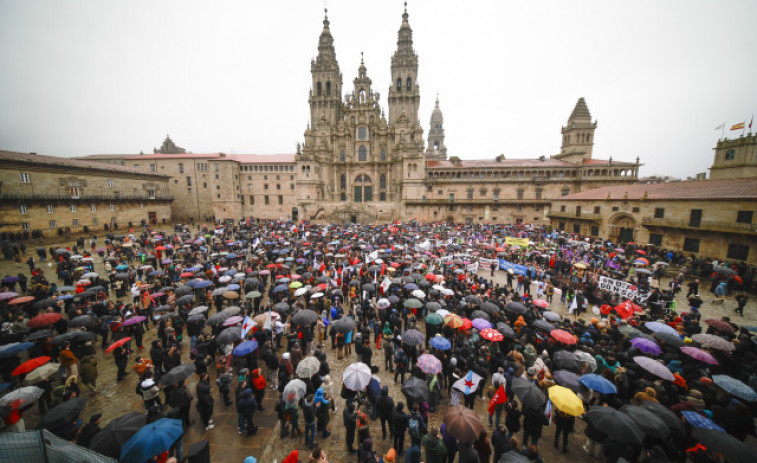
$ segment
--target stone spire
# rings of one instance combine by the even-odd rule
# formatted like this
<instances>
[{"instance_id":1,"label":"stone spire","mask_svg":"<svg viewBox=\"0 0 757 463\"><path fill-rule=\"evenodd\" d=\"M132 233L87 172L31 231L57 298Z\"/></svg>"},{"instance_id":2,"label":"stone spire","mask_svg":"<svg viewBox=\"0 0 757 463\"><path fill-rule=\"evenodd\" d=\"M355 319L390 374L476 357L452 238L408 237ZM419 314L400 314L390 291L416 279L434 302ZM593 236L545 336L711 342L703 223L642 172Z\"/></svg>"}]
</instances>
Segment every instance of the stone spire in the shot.
<instances>
[{"instance_id":1,"label":"stone spire","mask_svg":"<svg viewBox=\"0 0 757 463\"><path fill-rule=\"evenodd\" d=\"M444 143L443 115L439 105L439 98L437 94L434 110L432 112L430 122L430 126L428 138L428 144L426 152L427 157L434 160L446 160L447 149Z\"/></svg>"},{"instance_id":2,"label":"stone spire","mask_svg":"<svg viewBox=\"0 0 757 463\"><path fill-rule=\"evenodd\" d=\"M322 116L324 116L328 125L335 127L337 122L340 118L342 83L342 77L337 60L334 44L334 40L331 33L326 9L325 14L323 22L323 29L319 37L317 57L311 61L311 70L312 84L309 101L311 109L311 127L316 128Z\"/></svg>"},{"instance_id":3,"label":"stone spire","mask_svg":"<svg viewBox=\"0 0 757 463\"><path fill-rule=\"evenodd\" d=\"M338 65L336 62L336 55L332 36L330 30L330 23L327 14L327 9L324 9L325 15L323 22L323 29L319 38L318 51L318 55L315 61L315 65L322 69L334 66L338 69Z\"/></svg>"},{"instance_id":4,"label":"stone spire","mask_svg":"<svg viewBox=\"0 0 757 463\"><path fill-rule=\"evenodd\" d=\"M565 161L579 163L591 159L594 139L594 133L598 123L592 121L592 117L584 98L582 96L577 102L569 118L566 126L562 127L561 131L563 138L560 154L553 157L565 160Z\"/></svg>"},{"instance_id":5,"label":"stone spire","mask_svg":"<svg viewBox=\"0 0 757 463\"><path fill-rule=\"evenodd\" d=\"M170 137L171 136L167 135L160 149L154 149L154 154L182 154L186 153L186 150L176 145Z\"/></svg>"},{"instance_id":6,"label":"stone spire","mask_svg":"<svg viewBox=\"0 0 757 463\"><path fill-rule=\"evenodd\" d=\"M398 33L397 50L395 56L405 56L414 57L415 55L413 48L413 44L412 35L413 33L408 20L409 16L407 12L407 1L403 4L405 8L402 17L403 20Z\"/></svg>"},{"instance_id":7,"label":"stone spire","mask_svg":"<svg viewBox=\"0 0 757 463\"><path fill-rule=\"evenodd\" d=\"M397 48L392 58L391 63L392 84L390 88L388 100L389 104L389 123L393 124L399 121L403 114L411 125L419 125L418 112L420 101L420 94L417 82L418 66L418 58L413 48L412 30L409 24L407 11L405 2L405 8L402 18L402 22L398 34Z\"/></svg>"}]
</instances>

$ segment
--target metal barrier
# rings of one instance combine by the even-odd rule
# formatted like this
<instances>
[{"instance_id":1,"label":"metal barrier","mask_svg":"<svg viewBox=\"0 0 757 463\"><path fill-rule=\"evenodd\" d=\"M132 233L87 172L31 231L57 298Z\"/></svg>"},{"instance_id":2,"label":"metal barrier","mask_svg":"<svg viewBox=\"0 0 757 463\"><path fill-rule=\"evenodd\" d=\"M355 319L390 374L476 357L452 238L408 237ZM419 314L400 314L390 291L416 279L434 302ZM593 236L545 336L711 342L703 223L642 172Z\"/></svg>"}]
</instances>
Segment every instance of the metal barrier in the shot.
<instances>
[{"instance_id":1,"label":"metal barrier","mask_svg":"<svg viewBox=\"0 0 757 463\"><path fill-rule=\"evenodd\" d=\"M20 433L0 433L0 463L84 463L117 463L117 460L104 456L60 438L46 430L32 431Z\"/></svg>"}]
</instances>

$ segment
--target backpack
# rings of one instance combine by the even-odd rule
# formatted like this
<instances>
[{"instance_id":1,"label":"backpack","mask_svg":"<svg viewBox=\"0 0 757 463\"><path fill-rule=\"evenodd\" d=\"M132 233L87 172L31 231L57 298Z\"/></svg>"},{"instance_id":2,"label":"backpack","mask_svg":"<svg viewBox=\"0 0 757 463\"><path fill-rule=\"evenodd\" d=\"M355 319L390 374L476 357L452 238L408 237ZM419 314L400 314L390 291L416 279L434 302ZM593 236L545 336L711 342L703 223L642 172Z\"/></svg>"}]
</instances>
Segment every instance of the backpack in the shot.
<instances>
[{"instance_id":1,"label":"backpack","mask_svg":"<svg viewBox=\"0 0 757 463\"><path fill-rule=\"evenodd\" d=\"M421 436L419 419L411 416L408 422L408 430L410 435L412 439L420 439Z\"/></svg>"}]
</instances>

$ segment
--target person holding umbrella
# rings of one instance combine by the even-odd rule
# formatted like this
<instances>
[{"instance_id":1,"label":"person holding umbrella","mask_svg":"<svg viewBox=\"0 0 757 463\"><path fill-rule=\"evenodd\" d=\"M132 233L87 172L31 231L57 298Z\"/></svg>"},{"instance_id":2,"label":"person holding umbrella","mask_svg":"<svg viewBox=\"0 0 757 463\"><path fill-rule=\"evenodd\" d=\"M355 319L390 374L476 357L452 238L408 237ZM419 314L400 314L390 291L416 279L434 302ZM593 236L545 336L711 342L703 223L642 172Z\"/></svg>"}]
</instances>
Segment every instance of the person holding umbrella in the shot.
<instances>
[{"instance_id":1,"label":"person holding umbrella","mask_svg":"<svg viewBox=\"0 0 757 463\"><path fill-rule=\"evenodd\" d=\"M211 387L208 372L202 373L199 381L196 387L197 402L196 407L200 415L202 421L205 426L206 431L212 430L215 426L212 420L214 400L211 394Z\"/></svg>"},{"instance_id":2,"label":"person holding umbrella","mask_svg":"<svg viewBox=\"0 0 757 463\"><path fill-rule=\"evenodd\" d=\"M191 394L184 380L181 380L171 393L171 400L172 406L180 411L181 418L185 429L193 424L189 416L191 407L191 403L194 398Z\"/></svg>"}]
</instances>

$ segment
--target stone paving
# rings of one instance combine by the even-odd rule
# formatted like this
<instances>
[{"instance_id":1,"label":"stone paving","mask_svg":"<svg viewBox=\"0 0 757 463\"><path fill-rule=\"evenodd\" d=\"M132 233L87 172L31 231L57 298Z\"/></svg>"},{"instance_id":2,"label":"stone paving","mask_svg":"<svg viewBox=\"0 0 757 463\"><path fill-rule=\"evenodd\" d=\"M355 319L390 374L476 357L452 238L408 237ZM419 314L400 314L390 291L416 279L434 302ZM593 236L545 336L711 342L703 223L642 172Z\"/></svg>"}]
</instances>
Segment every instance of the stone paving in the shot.
<instances>
[{"instance_id":1,"label":"stone paving","mask_svg":"<svg viewBox=\"0 0 757 463\"><path fill-rule=\"evenodd\" d=\"M238 435L237 430L237 415L235 405L225 406L215 386L216 371L211 366L210 371L215 401L213 418L216 426L212 431L205 431L195 407L196 400L192 402L191 419L195 421L184 438L185 449L191 443L204 439L210 442L211 462L240 463L250 454L265 463L282 461L294 448L300 450L300 461L307 461L303 435L296 438L280 438L278 422L274 408L278 393L268 388L263 404L265 412L255 413L255 422L260 431L254 436ZM135 392L137 374L133 372L122 382L115 382L116 370L112 354L103 354L98 340L96 345L99 374L98 392L92 393L84 389L82 395L90 400L81 416L86 422L93 413L103 413L103 425L112 419L130 411L144 412L144 407L140 397ZM346 450L342 419L344 400L339 397L342 373L345 367L356 361L354 354L339 361L328 344L326 350L331 368L332 385L324 388L336 399L337 411L332 417L329 427L333 434L326 440L316 437L316 442L322 446L331 462L357 461ZM539 447L544 462L569 463L577 458L581 461L592 461L580 448L585 440L583 433L584 423L577 419L575 432L569 438L569 453L564 454L553 447L554 426L545 428ZM713 298L703 284L701 294L705 302L701 310L704 319L729 316L738 324L757 326L757 298L752 297L748 304L743 319L733 312L736 304L732 297L727 297L725 304L711 304ZM395 401L406 401L400 392L400 384L394 386L393 376L383 370L383 351L375 351L375 343L372 343L374 363L379 365L382 385L389 385L391 395ZM369 421L370 434L374 441L374 449L380 455L385 454L392 444L391 439L381 440L380 421ZM450 398L444 395L435 414L430 415L429 426L439 427ZM29 274L26 264L18 268L11 262L3 260L0 264L0 275L14 275L20 271ZM492 430L487 423L487 401L476 400L475 409L490 435ZM33 407L25 416L27 428L33 428L38 422L37 408ZM567 317L567 308L556 297L549 309ZM54 270L45 263L37 263L49 279L54 280ZM145 336L144 345L148 346L157 333L152 328ZM102 259L96 258L95 270L104 275ZM187 382L194 397L197 378L193 377ZM504 283L504 272L495 272L494 282ZM685 307L685 291L678 294L679 308ZM188 362L189 342L185 340L184 361ZM135 350L130 359L130 364L139 353ZM746 443L754 446L755 440L750 437ZM482 276L489 278L489 272L481 272ZM65 246L72 244L63 242L55 245ZM303 428L301 413L299 428ZM36 247L31 244L27 247L32 250ZM409 436L404 442L409 446Z\"/></svg>"}]
</instances>

